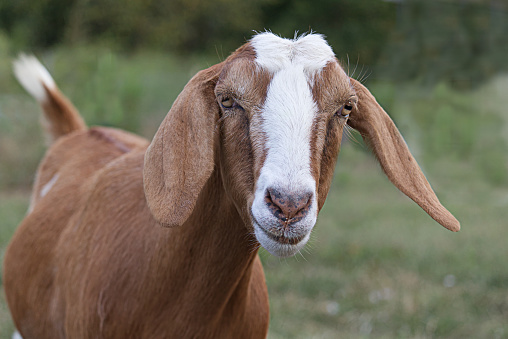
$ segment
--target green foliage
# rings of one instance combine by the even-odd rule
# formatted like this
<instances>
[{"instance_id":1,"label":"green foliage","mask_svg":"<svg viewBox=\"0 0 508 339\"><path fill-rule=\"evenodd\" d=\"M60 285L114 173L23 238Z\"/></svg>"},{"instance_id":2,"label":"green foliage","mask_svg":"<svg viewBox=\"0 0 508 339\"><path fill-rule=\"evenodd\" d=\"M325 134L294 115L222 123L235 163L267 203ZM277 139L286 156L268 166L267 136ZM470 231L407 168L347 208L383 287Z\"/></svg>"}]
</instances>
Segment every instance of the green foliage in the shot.
<instances>
[{"instance_id":1,"label":"green foliage","mask_svg":"<svg viewBox=\"0 0 508 339\"><path fill-rule=\"evenodd\" d=\"M223 58L258 31L267 29L284 36L293 36L296 31L304 33L310 30L325 34L338 56L348 67L352 74L357 65L367 65L369 69L376 69L375 76L405 81L416 80L429 87L445 81L456 88L472 88L487 80L501 70L508 71L506 59L508 52L508 3L497 0L409 0L405 1L357 0L219 0L215 1L197 0L131 0L120 3L116 0L32 0L16 1L0 0L0 28L13 38L12 50L45 49L62 43L76 46L101 43L128 52L139 50L160 50L182 55L193 53L217 54ZM354 73L354 77L360 77L369 71Z\"/></svg>"},{"instance_id":2,"label":"green foliage","mask_svg":"<svg viewBox=\"0 0 508 339\"><path fill-rule=\"evenodd\" d=\"M164 1L160 0L135 0L120 2L113 0L68 1L54 0L9 2L4 0L0 4L0 21L0 26L24 45L35 47L49 47L64 41L74 44L81 44L87 41L105 41L121 47L126 50L132 50L139 47L161 49L179 53L206 50L223 43L228 49L236 47L253 29L262 29L260 6L271 0L252 0L248 1L222 0L215 1L189 0Z\"/></svg>"},{"instance_id":3,"label":"green foliage","mask_svg":"<svg viewBox=\"0 0 508 339\"><path fill-rule=\"evenodd\" d=\"M326 35L328 41L334 49L335 53L347 64L347 55L352 63L351 72L358 61L363 64L373 64L382 50L389 35L389 31L394 28L395 20L395 12L393 4L376 0L359 1L353 0L345 0L341 1L329 0L308 1L304 0L280 0L273 6L267 6L265 10L267 28L290 38L296 30L302 33L312 30Z\"/></svg>"},{"instance_id":4,"label":"green foliage","mask_svg":"<svg viewBox=\"0 0 508 339\"><path fill-rule=\"evenodd\" d=\"M104 125L120 127L130 131L151 136L152 130L147 131L145 116L162 118L169 109L176 96L193 74L192 71L202 67L202 63L198 57L192 57L185 60L168 55L141 52L128 55L120 54L113 49L99 45L85 45L80 47L68 48L60 48L49 54L45 54L44 58L60 85L85 117L89 125Z\"/></svg>"},{"instance_id":5,"label":"green foliage","mask_svg":"<svg viewBox=\"0 0 508 339\"><path fill-rule=\"evenodd\" d=\"M444 81L448 82L459 88L473 88L501 70L508 71L506 59L508 52L508 3L501 1L467 1L407 0L398 6L397 26L390 39L378 69L389 77L405 81L417 79L424 84L431 85Z\"/></svg>"},{"instance_id":6,"label":"green foliage","mask_svg":"<svg viewBox=\"0 0 508 339\"><path fill-rule=\"evenodd\" d=\"M75 2L74 0L22 0L18 1L0 0L0 28L4 30L13 37L17 47L23 45L32 47L45 47L53 45L59 42L63 39L69 18L70 12Z\"/></svg>"},{"instance_id":7,"label":"green foliage","mask_svg":"<svg viewBox=\"0 0 508 339\"><path fill-rule=\"evenodd\" d=\"M0 27L15 39L17 49L36 48L47 48L63 42L75 45L101 41L128 51L143 48L166 50L175 53L204 52L226 55L244 41L252 36L254 30L261 31L268 29L287 36L293 36L296 30L303 33L310 29L324 33L340 55L350 54L354 62L360 57L363 63L373 63L383 46L395 22L395 13L393 4L376 0L354 1L319 0L311 2L299 0L250 0L246 1L228 0L209 1L201 0L176 0L172 1L154 0L135 0L119 3L115 0L66 1L60 0L27 1L11 2L4 0L0 4Z\"/></svg>"}]
</instances>

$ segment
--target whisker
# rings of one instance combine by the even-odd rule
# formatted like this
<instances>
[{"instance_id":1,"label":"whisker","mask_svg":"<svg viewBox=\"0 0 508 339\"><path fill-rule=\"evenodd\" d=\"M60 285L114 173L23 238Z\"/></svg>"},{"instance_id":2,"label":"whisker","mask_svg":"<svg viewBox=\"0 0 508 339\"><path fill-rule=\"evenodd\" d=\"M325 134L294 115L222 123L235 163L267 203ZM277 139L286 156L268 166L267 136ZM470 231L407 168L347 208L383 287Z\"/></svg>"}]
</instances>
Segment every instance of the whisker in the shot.
<instances>
[{"instance_id":1,"label":"whisker","mask_svg":"<svg viewBox=\"0 0 508 339\"><path fill-rule=\"evenodd\" d=\"M356 131L350 126L346 124L345 126L345 130L347 138L352 142L357 145L362 145L360 141L356 138L357 134L353 131Z\"/></svg>"},{"instance_id":2,"label":"whisker","mask_svg":"<svg viewBox=\"0 0 508 339\"><path fill-rule=\"evenodd\" d=\"M349 77L354 78L354 76L358 67L359 63L359 56L358 54L357 62L354 69L353 68L353 72L351 76Z\"/></svg>"},{"instance_id":3,"label":"whisker","mask_svg":"<svg viewBox=\"0 0 508 339\"><path fill-rule=\"evenodd\" d=\"M318 241L317 235L316 237L313 233L312 233L311 232L309 240L307 244L304 248L304 249L310 256L312 253L311 251L314 247L314 243Z\"/></svg>"},{"instance_id":4,"label":"whisker","mask_svg":"<svg viewBox=\"0 0 508 339\"><path fill-rule=\"evenodd\" d=\"M302 250L298 250L298 252L303 259L307 262L309 261L305 258L305 257L301 251Z\"/></svg>"},{"instance_id":5,"label":"whisker","mask_svg":"<svg viewBox=\"0 0 508 339\"><path fill-rule=\"evenodd\" d=\"M364 75L361 75L360 79L357 80L362 83L368 79L368 78L372 73L372 71L367 68L363 74Z\"/></svg>"},{"instance_id":6,"label":"whisker","mask_svg":"<svg viewBox=\"0 0 508 339\"><path fill-rule=\"evenodd\" d=\"M222 44L221 46L220 44L220 53L218 47L219 46L215 45L215 50L218 58L220 62L224 61L225 59L223 48Z\"/></svg>"},{"instance_id":7,"label":"whisker","mask_svg":"<svg viewBox=\"0 0 508 339\"><path fill-rule=\"evenodd\" d=\"M350 72L350 63L349 56L350 55L346 54L347 60L347 71L348 77L351 77Z\"/></svg>"}]
</instances>

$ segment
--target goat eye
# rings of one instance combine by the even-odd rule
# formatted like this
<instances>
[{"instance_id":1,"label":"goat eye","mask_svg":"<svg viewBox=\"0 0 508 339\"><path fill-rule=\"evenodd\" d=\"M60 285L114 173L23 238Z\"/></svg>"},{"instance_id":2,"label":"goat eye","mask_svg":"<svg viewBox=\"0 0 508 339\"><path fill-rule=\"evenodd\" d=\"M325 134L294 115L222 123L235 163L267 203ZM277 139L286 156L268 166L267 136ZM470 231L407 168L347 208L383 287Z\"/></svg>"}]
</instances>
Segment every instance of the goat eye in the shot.
<instances>
[{"instance_id":1,"label":"goat eye","mask_svg":"<svg viewBox=\"0 0 508 339\"><path fill-rule=\"evenodd\" d=\"M234 103L234 100L230 97L226 97L222 99L221 103L224 108L229 108L233 107Z\"/></svg>"},{"instance_id":2,"label":"goat eye","mask_svg":"<svg viewBox=\"0 0 508 339\"><path fill-rule=\"evenodd\" d=\"M341 107L338 112L341 116L346 118L349 117L350 114L353 108L353 104L350 102L348 102Z\"/></svg>"}]
</instances>

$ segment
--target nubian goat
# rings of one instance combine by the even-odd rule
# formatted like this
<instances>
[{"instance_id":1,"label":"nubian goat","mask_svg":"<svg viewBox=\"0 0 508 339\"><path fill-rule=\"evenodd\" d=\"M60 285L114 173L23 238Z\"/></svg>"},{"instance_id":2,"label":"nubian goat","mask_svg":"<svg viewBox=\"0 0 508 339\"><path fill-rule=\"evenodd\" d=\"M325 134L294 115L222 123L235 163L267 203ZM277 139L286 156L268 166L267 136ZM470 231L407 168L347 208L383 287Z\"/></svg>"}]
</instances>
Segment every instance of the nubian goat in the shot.
<instances>
[{"instance_id":1,"label":"nubian goat","mask_svg":"<svg viewBox=\"0 0 508 339\"><path fill-rule=\"evenodd\" d=\"M53 142L38 168L29 212L17 230L5 254L4 283L8 304L18 331L25 338L263 338L267 335L269 317L268 298L263 270L257 252L260 245L276 256L293 256L306 244L329 190L345 125L358 130L369 145L392 183L447 229L458 232L460 224L440 203L390 118L363 85L346 74L323 37L317 34L310 34L291 40L278 37L268 32L256 35L224 61L196 74L179 95L151 142L118 129L98 127L88 128L76 110L58 89L48 72L33 58L24 57L15 62L15 72L22 85L41 103Z\"/></svg>"}]
</instances>

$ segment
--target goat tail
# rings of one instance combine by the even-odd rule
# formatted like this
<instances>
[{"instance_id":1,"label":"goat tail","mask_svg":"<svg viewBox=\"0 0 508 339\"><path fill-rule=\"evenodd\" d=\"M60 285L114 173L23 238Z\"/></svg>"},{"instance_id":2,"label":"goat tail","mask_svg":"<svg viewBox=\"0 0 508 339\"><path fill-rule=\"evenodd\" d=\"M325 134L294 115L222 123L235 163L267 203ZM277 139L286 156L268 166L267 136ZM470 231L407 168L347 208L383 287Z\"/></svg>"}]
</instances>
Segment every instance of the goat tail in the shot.
<instances>
[{"instance_id":1,"label":"goat tail","mask_svg":"<svg viewBox=\"0 0 508 339\"><path fill-rule=\"evenodd\" d=\"M13 63L14 73L19 82L29 94L33 96L42 107L44 114L43 124L46 130L48 138L52 144L58 138L74 131L83 130L87 128L85 123L78 111L74 106L62 93L58 88L50 74L44 66L34 57L21 54Z\"/></svg>"}]
</instances>

